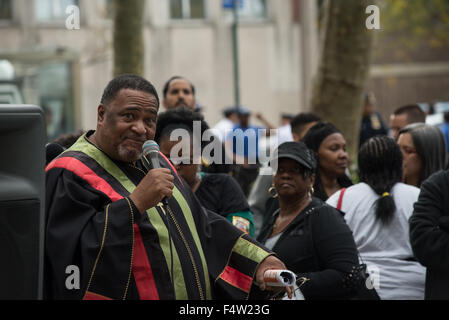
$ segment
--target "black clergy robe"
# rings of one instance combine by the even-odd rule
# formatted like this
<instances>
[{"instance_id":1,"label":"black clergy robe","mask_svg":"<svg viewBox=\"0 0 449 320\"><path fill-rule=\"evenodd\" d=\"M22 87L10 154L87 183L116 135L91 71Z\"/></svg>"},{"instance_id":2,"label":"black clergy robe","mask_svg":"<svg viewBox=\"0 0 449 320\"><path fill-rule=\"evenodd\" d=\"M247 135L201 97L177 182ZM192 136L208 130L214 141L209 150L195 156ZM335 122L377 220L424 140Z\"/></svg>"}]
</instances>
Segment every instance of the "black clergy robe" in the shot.
<instances>
[{"instance_id":1,"label":"black clergy robe","mask_svg":"<svg viewBox=\"0 0 449 320\"><path fill-rule=\"evenodd\" d=\"M84 135L71 147L51 162L46 169L46 221L44 275L44 296L48 299L159 299L246 299L258 295L258 288L252 283L256 268L261 261L272 253L243 233L222 217L201 207L193 192L178 175L167 159L160 154L161 166L171 169L175 179L173 197L168 200L168 208L160 205L149 209L142 215L128 197L147 172L141 161L134 165L113 160L86 139L93 131ZM79 269L79 289L73 283L77 281L70 272L74 267Z\"/></svg>"}]
</instances>

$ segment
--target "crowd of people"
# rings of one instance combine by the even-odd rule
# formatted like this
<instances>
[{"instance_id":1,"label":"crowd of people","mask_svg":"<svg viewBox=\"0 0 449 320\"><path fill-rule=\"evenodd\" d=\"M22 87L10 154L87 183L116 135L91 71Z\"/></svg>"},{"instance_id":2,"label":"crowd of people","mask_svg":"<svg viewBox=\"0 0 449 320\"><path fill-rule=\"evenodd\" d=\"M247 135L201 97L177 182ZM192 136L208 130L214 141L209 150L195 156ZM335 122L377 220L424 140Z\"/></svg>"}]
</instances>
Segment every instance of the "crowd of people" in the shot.
<instances>
[{"instance_id":1,"label":"crowd of people","mask_svg":"<svg viewBox=\"0 0 449 320\"><path fill-rule=\"evenodd\" d=\"M161 102L154 86L144 78L134 75L120 75L106 86L97 109L97 129L63 136L47 147L46 188L46 230L44 272L45 298L52 299L267 299L284 295L292 298L298 288L304 299L355 299L410 300L449 298L449 201L444 196L449 187L446 141L440 128L425 124L425 114L417 104L400 107L390 117L390 131L376 110L373 94L366 94L361 126L357 177L348 173L349 161L344 134L335 126L311 112L283 116L283 122L278 129L260 114L255 114L262 126L251 124L251 110L243 105L223 109L223 119L211 128L197 105L195 87L188 79L178 76L170 78L163 87ZM282 289L269 286L264 280L264 272L271 269L289 269L297 275L295 286ZM261 163L259 146L274 132L278 133L276 150L265 163ZM82 275L79 290L67 289L65 268L70 265L79 266ZM144 153L141 148L147 140L154 140L160 148ZM210 140L203 138L209 132Z\"/></svg>"}]
</instances>

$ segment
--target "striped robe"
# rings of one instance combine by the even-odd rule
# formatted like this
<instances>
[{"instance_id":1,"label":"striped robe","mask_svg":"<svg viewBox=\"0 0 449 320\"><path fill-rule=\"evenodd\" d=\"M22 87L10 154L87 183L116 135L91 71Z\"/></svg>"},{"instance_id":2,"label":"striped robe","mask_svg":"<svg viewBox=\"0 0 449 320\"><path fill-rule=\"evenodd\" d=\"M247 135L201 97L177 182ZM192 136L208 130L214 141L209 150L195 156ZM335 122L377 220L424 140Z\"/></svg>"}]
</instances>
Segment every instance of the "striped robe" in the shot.
<instances>
[{"instance_id":1,"label":"striped robe","mask_svg":"<svg viewBox=\"0 0 449 320\"><path fill-rule=\"evenodd\" d=\"M167 207L161 205L148 209L145 214L140 214L129 196L147 173L141 162L134 165L113 160L86 139L86 135L91 135L92 131L84 135L71 147L50 163L46 169L46 220L44 278L44 294L47 299L183 299L205 300L210 299L246 299L257 295L258 288L252 284L258 264L272 253L243 233L222 217L202 207L189 187L185 186L168 160L160 154L161 166L171 169L175 179L175 186ZM79 279L69 271L79 269Z\"/></svg>"}]
</instances>

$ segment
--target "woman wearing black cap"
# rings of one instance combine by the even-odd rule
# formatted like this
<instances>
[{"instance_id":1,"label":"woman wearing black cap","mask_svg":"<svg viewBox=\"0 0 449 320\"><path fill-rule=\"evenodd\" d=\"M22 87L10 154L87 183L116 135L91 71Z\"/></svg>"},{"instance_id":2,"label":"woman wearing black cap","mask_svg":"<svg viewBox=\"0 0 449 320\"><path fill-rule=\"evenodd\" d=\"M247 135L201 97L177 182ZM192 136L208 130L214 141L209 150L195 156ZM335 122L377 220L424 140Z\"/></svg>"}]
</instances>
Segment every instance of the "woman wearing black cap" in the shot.
<instances>
[{"instance_id":1,"label":"woman wearing black cap","mask_svg":"<svg viewBox=\"0 0 449 320\"><path fill-rule=\"evenodd\" d=\"M333 124L320 122L311 128L305 136L303 140L307 147L316 153L318 161L318 165L314 187L314 196L326 201L332 194L344 187L349 187L353 184L350 178L345 174L348 167L348 155L346 151L346 142L340 131Z\"/></svg>"},{"instance_id":2,"label":"woman wearing black cap","mask_svg":"<svg viewBox=\"0 0 449 320\"><path fill-rule=\"evenodd\" d=\"M314 154L301 142L287 142L280 145L270 164L275 170L271 192L278 198L280 209L273 213L259 235L258 240L276 253L289 269L297 274L297 283L306 300L313 299L342 299L349 298L356 294L362 284L361 281L352 284L347 280L355 276L351 273L358 264L358 252L351 231L345 222L339 211L317 198L312 197L311 192L315 177L316 162Z\"/></svg>"}]
</instances>

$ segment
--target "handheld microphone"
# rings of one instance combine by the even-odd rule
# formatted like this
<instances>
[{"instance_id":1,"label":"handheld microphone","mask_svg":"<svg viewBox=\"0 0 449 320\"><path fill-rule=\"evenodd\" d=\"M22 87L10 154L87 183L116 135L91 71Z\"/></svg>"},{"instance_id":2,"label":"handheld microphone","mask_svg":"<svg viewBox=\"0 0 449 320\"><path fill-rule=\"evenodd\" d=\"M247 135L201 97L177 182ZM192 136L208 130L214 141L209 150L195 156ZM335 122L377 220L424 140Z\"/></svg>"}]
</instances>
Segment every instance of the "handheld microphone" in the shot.
<instances>
[{"instance_id":1,"label":"handheld microphone","mask_svg":"<svg viewBox=\"0 0 449 320\"><path fill-rule=\"evenodd\" d=\"M159 155L159 145L155 141L151 140L147 140L142 147L143 153L143 157L149 156L152 168L152 169L156 169L160 168ZM166 221L167 229L169 237L171 264L170 268L172 285L174 287L173 280L174 282L174 274L173 253L171 235L170 227L170 223L166 215ZM164 197L161 202L168 209L168 202L166 197ZM141 162L145 163L145 159Z\"/></svg>"},{"instance_id":2,"label":"handheld microphone","mask_svg":"<svg viewBox=\"0 0 449 320\"><path fill-rule=\"evenodd\" d=\"M143 145L142 148L143 152L143 156L149 156L152 168L156 169L160 168L159 157L158 159L159 150L159 146L155 141L151 140L147 140Z\"/></svg>"},{"instance_id":3,"label":"handheld microphone","mask_svg":"<svg viewBox=\"0 0 449 320\"><path fill-rule=\"evenodd\" d=\"M151 163L151 165L152 169L156 169L161 168L159 160L159 146L155 141L151 140L147 140L143 145L142 148L143 152L143 156L148 156ZM168 205L168 203L166 197L165 196L162 200L163 205Z\"/></svg>"}]
</instances>

